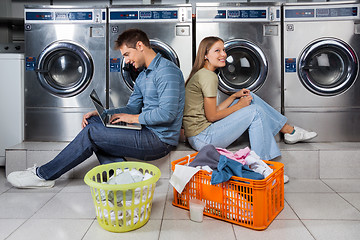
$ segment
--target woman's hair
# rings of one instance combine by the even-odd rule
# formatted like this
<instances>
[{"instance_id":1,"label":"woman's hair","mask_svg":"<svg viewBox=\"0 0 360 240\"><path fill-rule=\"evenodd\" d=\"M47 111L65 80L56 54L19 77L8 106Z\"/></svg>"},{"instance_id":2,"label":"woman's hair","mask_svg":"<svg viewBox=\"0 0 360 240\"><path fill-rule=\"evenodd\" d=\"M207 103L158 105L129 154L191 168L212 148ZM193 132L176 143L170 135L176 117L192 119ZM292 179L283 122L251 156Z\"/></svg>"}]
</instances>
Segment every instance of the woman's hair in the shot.
<instances>
[{"instance_id":1,"label":"woman's hair","mask_svg":"<svg viewBox=\"0 0 360 240\"><path fill-rule=\"evenodd\" d=\"M189 81L197 71L204 67L205 63L205 55L207 55L210 49L215 43L219 41L224 42L221 38L213 36L210 36L205 38L200 42L195 61L190 74L188 78L187 77L186 85Z\"/></svg>"},{"instance_id":2,"label":"woman's hair","mask_svg":"<svg viewBox=\"0 0 360 240\"><path fill-rule=\"evenodd\" d=\"M150 48L150 42L148 37L145 32L142 31L138 29L129 29L120 34L115 42L115 49L119 49L121 46L125 45L129 48L136 48L136 45L138 41L141 41L145 46Z\"/></svg>"}]
</instances>

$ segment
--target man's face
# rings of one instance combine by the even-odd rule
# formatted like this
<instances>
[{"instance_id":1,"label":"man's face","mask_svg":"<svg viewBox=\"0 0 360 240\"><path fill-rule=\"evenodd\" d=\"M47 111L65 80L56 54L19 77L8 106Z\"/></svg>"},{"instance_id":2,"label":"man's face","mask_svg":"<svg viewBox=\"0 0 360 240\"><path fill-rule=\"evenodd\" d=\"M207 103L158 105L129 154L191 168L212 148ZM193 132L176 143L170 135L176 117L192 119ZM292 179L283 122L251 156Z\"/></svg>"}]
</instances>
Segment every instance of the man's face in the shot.
<instances>
[{"instance_id":1,"label":"man's face","mask_svg":"<svg viewBox=\"0 0 360 240\"><path fill-rule=\"evenodd\" d=\"M137 45L136 43L136 49L127 47L124 43L120 48L121 53L123 56L125 60L125 63L127 63L131 64L137 69L144 66L145 62L143 54L143 52L139 43L139 41Z\"/></svg>"}]
</instances>

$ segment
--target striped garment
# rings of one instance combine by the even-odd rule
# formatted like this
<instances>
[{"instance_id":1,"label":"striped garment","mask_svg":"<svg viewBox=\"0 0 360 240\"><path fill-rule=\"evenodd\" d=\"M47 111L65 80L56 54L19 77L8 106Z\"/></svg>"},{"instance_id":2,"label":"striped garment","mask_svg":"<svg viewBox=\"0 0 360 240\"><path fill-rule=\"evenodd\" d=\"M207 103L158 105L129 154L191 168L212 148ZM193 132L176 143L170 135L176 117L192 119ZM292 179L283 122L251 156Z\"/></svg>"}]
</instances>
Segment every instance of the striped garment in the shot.
<instances>
[{"instance_id":1,"label":"striped garment","mask_svg":"<svg viewBox=\"0 0 360 240\"><path fill-rule=\"evenodd\" d=\"M164 142L171 145L176 146L178 143L182 121L185 98L184 78L180 69L172 62L164 58L158 53L149 66L149 67L141 72L136 80L133 93L132 93L126 106L124 107L109 111L115 113L119 113L140 114L139 118L139 122L151 130Z\"/></svg>"}]
</instances>

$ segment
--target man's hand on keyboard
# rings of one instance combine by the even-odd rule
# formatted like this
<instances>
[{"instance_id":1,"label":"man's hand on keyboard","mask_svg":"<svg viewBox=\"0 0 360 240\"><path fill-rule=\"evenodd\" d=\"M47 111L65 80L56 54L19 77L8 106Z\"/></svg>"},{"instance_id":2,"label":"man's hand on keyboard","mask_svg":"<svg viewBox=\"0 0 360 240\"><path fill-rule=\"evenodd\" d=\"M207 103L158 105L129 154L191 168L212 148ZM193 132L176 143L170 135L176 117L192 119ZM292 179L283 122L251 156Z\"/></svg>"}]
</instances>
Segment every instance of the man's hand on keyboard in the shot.
<instances>
[{"instance_id":1,"label":"man's hand on keyboard","mask_svg":"<svg viewBox=\"0 0 360 240\"><path fill-rule=\"evenodd\" d=\"M120 122L135 123L139 123L139 115L136 115L121 113L117 114L115 114L111 116L110 123L114 124Z\"/></svg>"}]
</instances>

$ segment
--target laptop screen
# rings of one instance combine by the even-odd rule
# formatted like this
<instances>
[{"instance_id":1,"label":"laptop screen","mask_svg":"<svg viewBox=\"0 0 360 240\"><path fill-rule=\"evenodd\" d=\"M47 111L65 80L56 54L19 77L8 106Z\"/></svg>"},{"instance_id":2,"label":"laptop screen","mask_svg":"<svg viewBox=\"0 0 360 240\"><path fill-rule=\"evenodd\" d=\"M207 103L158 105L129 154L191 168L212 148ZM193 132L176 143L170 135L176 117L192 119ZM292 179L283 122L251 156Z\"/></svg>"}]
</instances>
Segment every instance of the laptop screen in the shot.
<instances>
[{"instance_id":1,"label":"laptop screen","mask_svg":"<svg viewBox=\"0 0 360 240\"><path fill-rule=\"evenodd\" d=\"M106 124L106 119L107 115L105 111L105 109L98 96L95 90L93 90L90 95L90 99L91 98L98 113L100 117L104 124Z\"/></svg>"}]
</instances>

